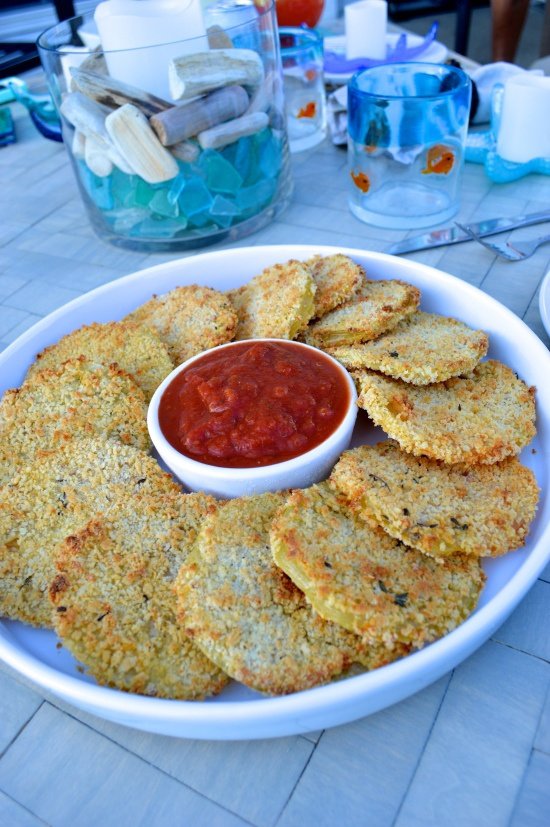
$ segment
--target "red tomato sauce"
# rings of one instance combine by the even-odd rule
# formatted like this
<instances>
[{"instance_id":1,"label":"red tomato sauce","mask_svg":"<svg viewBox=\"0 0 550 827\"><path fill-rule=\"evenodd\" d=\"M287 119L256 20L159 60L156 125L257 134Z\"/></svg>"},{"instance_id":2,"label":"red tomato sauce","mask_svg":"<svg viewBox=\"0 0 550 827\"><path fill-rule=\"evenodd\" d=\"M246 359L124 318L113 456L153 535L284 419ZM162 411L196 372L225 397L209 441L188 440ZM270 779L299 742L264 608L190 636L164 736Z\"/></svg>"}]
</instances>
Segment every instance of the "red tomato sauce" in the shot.
<instances>
[{"instance_id":1,"label":"red tomato sauce","mask_svg":"<svg viewBox=\"0 0 550 827\"><path fill-rule=\"evenodd\" d=\"M199 462L224 467L246 468L275 464L303 454L323 442L343 422L350 400L350 392L344 375L333 362L320 351L310 350L288 341L264 342L251 340L205 354L177 375L162 394L159 407L159 425L168 442L181 453Z\"/></svg>"}]
</instances>

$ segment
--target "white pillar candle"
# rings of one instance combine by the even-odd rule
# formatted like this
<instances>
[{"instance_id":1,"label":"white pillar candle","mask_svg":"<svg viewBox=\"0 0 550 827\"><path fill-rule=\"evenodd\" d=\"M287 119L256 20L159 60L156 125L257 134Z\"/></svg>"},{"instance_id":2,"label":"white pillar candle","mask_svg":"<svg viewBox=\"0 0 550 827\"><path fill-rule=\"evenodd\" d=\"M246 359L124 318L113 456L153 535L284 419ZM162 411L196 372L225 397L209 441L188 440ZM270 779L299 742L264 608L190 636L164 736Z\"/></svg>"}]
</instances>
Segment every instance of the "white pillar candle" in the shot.
<instances>
[{"instance_id":1,"label":"white pillar candle","mask_svg":"<svg viewBox=\"0 0 550 827\"><path fill-rule=\"evenodd\" d=\"M345 6L346 56L348 60L363 57L375 59L385 59L386 52L387 2L383 0L363 0Z\"/></svg>"},{"instance_id":2,"label":"white pillar candle","mask_svg":"<svg viewBox=\"0 0 550 827\"><path fill-rule=\"evenodd\" d=\"M497 152L505 160L518 163L524 163L536 158L550 158L550 77L529 73L525 73L509 78L505 83L499 132L497 138Z\"/></svg>"},{"instance_id":3,"label":"white pillar candle","mask_svg":"<svg viewBox=\"0 0 550 827\"><path fill-rule=\"evenodd\" d=\"M95 11L95 18L110 75L117 79L169 100L168 65L172 58L208 49L207 41L200 0L107 0L98 5ZM148 50L143 47L155 47Z\"/></svg>"}]
</instances>

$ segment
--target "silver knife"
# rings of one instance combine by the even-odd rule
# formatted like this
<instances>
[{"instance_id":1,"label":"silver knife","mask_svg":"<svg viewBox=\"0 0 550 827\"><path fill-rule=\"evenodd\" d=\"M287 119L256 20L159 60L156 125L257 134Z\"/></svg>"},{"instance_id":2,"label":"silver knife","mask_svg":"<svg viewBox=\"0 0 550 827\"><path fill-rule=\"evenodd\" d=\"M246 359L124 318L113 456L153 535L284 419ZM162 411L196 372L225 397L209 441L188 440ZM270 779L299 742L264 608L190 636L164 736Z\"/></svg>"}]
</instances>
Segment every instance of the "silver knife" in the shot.
<instances>
[{"instance_id":1,"label":"silver knife","mask_svg":"<svg viewBox=\"0 0 550 827\"><path fill-rule=\"evenodd\" d=\"M455 226L436 230L417 236L407 238L388 247L385 252L392 254L399 254L454 244L472 240L471 235ZM467 225L469 229L473 230L477 235L483 237L522 227L550 221L550 210L507 218L501 218L491 219Z\"/></svg>"}]
</instances>

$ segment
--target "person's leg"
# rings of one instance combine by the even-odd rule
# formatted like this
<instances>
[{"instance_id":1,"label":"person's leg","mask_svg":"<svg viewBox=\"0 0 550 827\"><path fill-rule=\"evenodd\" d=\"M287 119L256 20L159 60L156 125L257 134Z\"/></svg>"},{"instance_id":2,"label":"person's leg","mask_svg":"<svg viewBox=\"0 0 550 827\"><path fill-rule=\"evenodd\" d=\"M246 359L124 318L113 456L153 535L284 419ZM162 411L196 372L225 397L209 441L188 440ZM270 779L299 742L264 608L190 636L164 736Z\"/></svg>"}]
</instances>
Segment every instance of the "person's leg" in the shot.
<instances>
[{"instance_id":1,"label":"person's leg","mask_svg":"<svg viewBox=\"0 0 550 827\"><path fill-rule=\"evenodd\" d=\"M504 61L513 62L529 6L529 0L491 0L492 30L492 61Z\"/></svg>"},{"instance_id":2,"label":"person's leg","mask_svg":"<svg viewBox=\"0 0 550 827\"><path fill-rule=\"evenodd\" d=\"M550 0L546 0L546 4L541 37L540 52L540 57L545 57L550 55Z\"/></svg>"}]
</instances>

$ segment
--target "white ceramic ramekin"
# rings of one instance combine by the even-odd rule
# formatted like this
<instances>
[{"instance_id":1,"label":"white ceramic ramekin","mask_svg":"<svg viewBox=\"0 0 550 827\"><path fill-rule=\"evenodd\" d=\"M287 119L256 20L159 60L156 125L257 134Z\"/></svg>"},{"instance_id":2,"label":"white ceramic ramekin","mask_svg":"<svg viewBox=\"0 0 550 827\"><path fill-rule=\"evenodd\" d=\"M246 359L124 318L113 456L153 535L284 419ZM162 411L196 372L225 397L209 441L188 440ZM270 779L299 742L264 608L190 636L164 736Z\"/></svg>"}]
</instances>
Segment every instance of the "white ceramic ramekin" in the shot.
<instances>
[{"instance_id":1,"label":"white ceramic ramekin","mask_svg":"<svg viewBox=\"0 0 550 827\"><path fill-rule=\"evenodd\" d=\"M175 377L209 350L194 356L176 368L165 378L154 394L149 405L147 421L149 431L153 444L161 458L174 475L188 488L194 491L203 491L219 497L228 498L255 494L287 488L302 488L326 478L340 455L349 446L357 414L357 395L353 380L345 368L336 360L324 353L325 357L333 362L344 377L349 390L348 408L340 425L318 446L294 458L274 464L252 468L227 468L215 466L196 461L181 453L170 444L160 429L158 417L159 403L165 390ZM317 349L303 343L293 342L296 346L318 352ZM219 346L216 350L237 346L243 342L234 342ZM259 339L253 341L282 342L276 339Z\"/></svg>"}]
</instances>

